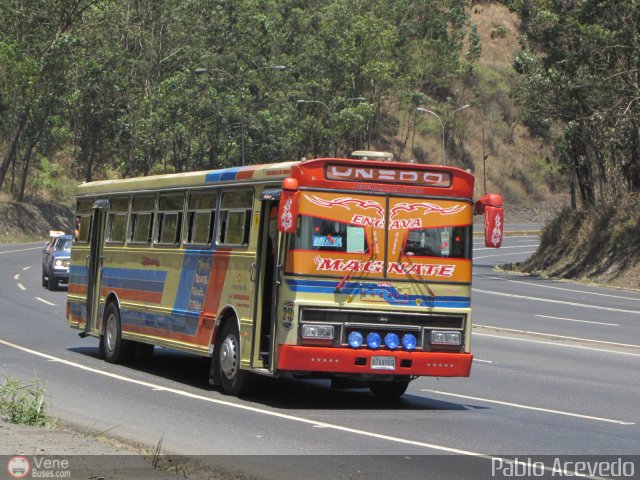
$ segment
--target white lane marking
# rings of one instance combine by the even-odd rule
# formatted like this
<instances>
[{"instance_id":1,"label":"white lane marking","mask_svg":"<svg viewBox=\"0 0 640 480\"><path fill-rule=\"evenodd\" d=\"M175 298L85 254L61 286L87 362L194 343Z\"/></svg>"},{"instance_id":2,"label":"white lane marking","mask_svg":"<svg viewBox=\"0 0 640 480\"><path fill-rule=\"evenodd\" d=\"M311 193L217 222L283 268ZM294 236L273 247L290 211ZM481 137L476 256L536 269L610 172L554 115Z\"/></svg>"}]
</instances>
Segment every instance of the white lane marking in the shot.
<instances>
[{"instance_id":1,"label":"white lane marking","mask_svg":"<svg viewBox=\"0 0 640 480\"><path fill-rule=\"evenodd\" d=\"M636 301L640 301L640 297L629 297L625 296L601 293L581 290L567 288L549 285L542 285L537 283L518 280L509 279L504 277L486 276L487 278L521 284L543 288L553 289L558 290L589 295L606 297L620 299Z\"/></svg>"},{"instance_id":2,"label":"white lane marking","mask_svg":"<svg viewBox=\"0 0 640 480\"><path fill-rule=\"evenodd\" d=\"M0 344L43 358L94 373L130 383L151 388L156 391L164 391L193 399L200 400L229 407L293 421L309 425L315 428L329 428L344 432L376 439L426 448L451 453L480 458L493 461L498 460L514 465L528 466L528 464L522 461L484 454L476 452L458 449L381 434L303 418L262 409L245 405L236 404L222 400L215 399L175 389L163 387L152 383L138 380L89 367L20 346L0 339ZM582 476L590 479L601 480L601 477L589 476ZM545 466L544 470L553 473L555 469Z\"/></svg>"},{"instance_id":3,"label":"white lane marking","mask_svg":"<svg viewBox=\"0 0 640 480\"><path fill-rule=\"evenodd\" d=\"M36 250L40 250L43 248L41 247L36 247L34 248L30 248L14 250L0 251L0 254L4 254L22 252Z\"/></svg>"},{"instance_id":4,"label":"white lane marking","mask_svg":"<svg viewBox=\"0 0 640 480\"><path fill-rule=\"evenodd\" d=\"M57 305L39 297L33 297L37 300L48 305L52 306L56 306Z\"/></svg>"},{"instance_id":5,"label":"white lane marking","mask_svg":"<svg viewBox=\"0 0 640 480\"><path fill-rule=\"evenodd\" d=\"M560 335L544 332L537 332L525 330L513 329L495 326L477 324L473 326L488 328L502 331L520 333L542 336L573 340L609 345L624 347L636 348L640 349L640 345L614 342L599 340L589 339L580 337L576 337Z\"/></svg>"},{"instance_id":6,"label":"white lane marking","mask_svg":"<svg viewBox=\"0 0 640 480\"><path fill-rule=\"evenodd\" d=\"M444 452L489 459L498 458L475 452L433 444L362 430L300 417L227 401L208 397L173 388L164 387L160 385L93 368L34 350L0 339L0 344L52 361L100 375L149 388L155 391L160 391L224 406L301 423L320 428L330 428L339 431L381 440L431 449Z\"/></svg>"},{"instance_id":7,"label":"white lane marking","mask_svg":"<svg viewBox=\"0 0 640 480\"><path fill-rule=\"evenodd\" d=\"M474 288L471 288L473 292L483 293L492 295L536 301L542 302L559 304L580 307L601 310L634 314L635 315L640 315L640 310L631 310L600 306L566 301L519 295L502 292L492 291Z\"/></svg>"},{"instance_id":8,"label":"white lane marking","mask_svg":"<svg viewBox=\"0 0 640 480\"><path fill-rule=\"evenodd\" d=\"M478 257L474 257L473 260L475 260L493 257L500 257L504 256L517 255L535 253L535 251L526 251L524 252L518 252L501 254L487 255L482 256Z\"/></svg>"},{"instance_id":9,"label":"white lane marking","mask_svg":"<svg viewBox=\"0 0 640 480\"><path fill-rule=\"evenodd\" d=\"M614 354L636 357L640 357L640 354L620 351L608 349L604 349L591 347L546 341L520 338L501 335L490 334L474 332L472 336L481 336L516 341L541 344L566 348L571 348Z\"/></svg>"},{"instance_id":10,"label":"white lane marking","mask_svg":"<svg viewBox=\"0 0 640 480\"><path fill-rule=\"evenodd\" d=\"M485 360L474 358L473 360L474 362L478 362L492 364L493 362L494 361Z\"/></svg>"},{"instance_id":11,"label":"white lane marking","mask_svg":"<svg viewBox=\"0 0 640 480\"><path fill-rule=\"evenodd\" d=\"M17 285L19 289L23 290L21 291L26 291L26 288L20 283L17 284Z\"/></svg>"},{"instance_id":12,"label":"white lane marking","mask_svg":"<svg viewBox=\"0 0 640 480\"><path fill-rule=\"evenodd\" d=\"M593 416L574 413L565 411L550 409L515 403L478 397L464 395L428 389L421 389L422 392L429 392L438 394L477 401L523 409L579 418L583 419L616 424L623 425L635 425L635 422L630 422Z\"/></svg>"},{"instance_id":13,"label":"white lane marking","mask_svg":"<svg viewBox=\"0 0 640 480\"><path fill-rule=\"evenodd\" d=\"M501 245L500 250L508 249L523 248L535 247L539 247L539 244L528 244L528 245L508 246L502 246ZM474 246L474 251L487 250L497 250L494 248L490 248L486 247L480 248L475 248Z\"/></svg>"},{"instance_id":14,"label":"white lane marking","mask_svg":"<svg viewBox=\"0 0 640 480\"><path fill-rule=\"evenodd\" d=\"M566 321L584 323L590 324L610 326L618 327L621 325L617 324L609 323L593 321L582 320L551 316L541 315L535 315L536 317L550 319Z\"/></svg>"},{"instance_id":15,"label":"white lane marking","mask_svg":"<svg viewBox=\"0 0 640 480\"><path fill-rule=\"evenodd\" d=\"M21 270L25 271L29 270L31 267L32 266L28 266L26 267L25 267Z\"/></svg>"},{"instance_id":16,"label":"white lane marking","mask_svg":"<svg viewBox=\"0 0 640 480\"><path fill-rule=\"evenodd\" d=\"M20 274L17 274L13 276L14 280L19 280L20 276Z\"/></svg>"}]
</instances>

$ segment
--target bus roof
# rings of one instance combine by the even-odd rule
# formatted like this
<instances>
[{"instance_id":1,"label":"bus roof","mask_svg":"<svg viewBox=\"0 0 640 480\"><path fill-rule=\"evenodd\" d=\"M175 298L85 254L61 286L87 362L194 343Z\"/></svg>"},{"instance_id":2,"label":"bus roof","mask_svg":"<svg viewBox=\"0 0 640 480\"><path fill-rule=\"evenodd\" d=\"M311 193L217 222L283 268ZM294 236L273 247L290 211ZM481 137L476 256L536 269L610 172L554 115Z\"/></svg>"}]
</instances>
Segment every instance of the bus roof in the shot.
<instances>
[{"instance_id":1,"label":"bus roof","mask_svg":"<svg viewBox=\"0 0 640 480\"><path fill-rule=\"evenodd\" d=\"M292 177L298 179L301 187L314 187L343 190L350 189L381 193L472 198L474 178L470 173L455 167L431 165L413 164L391 161L347 159L341 158L320 158L307 160L237 167L215 170L159 175L116 180L107 180L84 183L77 188L76 193L78 197L116 193L178 189L222 185L230 185L261 183L275 185L281 184L283 178Z\"/></svg>"},{"instance_id":2,"label":"bus roof","mask_svg":"<svg viewBox=\"0 0 640 480\"><path fill-rule=\"evenodd\" d=\"M291 169L298 161L280 163L226 168L226 169L180 173L156 175L124 179L106 180L83 183L76 189L76 195L81 196L95 194L153 190L162 189L210 186L218 184L232 183L236 184L243 181L252 182L260 181L277 183L291 174Z\"/></svg>"}]
</instances>

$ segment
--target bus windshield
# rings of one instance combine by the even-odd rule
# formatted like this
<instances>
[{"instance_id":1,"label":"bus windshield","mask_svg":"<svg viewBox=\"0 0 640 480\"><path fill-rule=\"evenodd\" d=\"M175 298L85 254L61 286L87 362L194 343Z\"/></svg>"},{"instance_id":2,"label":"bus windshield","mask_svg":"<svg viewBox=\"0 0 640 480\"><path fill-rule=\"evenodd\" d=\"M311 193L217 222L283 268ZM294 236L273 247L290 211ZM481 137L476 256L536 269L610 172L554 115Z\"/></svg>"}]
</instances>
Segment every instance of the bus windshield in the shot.
<instances>
[{"instance_id":1,"label":"bus windshield","mask_svg":"<svg viewBox=\"0 0 640 480\"><path fill-rule=\"evenodd\" d=\"M403 253L408 256L418 256L452 258L471 259L471 226L467 226L445 227L435 227L423 229L415 229L408 232L406 243L405 242Z\"/></svg>"},{"instance_id":2,"label":"bus windshield","mask_svg":"<svg viewBox=\"0 0 640 480\"><path fill-rule=\"evenodd\" d=\"M472 236L470 204L448 200L427 200L402 197L322 192L303 192L300 201L300 211L296 233L290 237L285 266L286 274L306 274L315 276L342 277L348 272L371 279L411 280L416 275L435 281L458 282L469 282Z\"/></svg>"},{"instance_id":3,"label":"bus windshield","mask_svg":"<svg viewBox=\"0 0 640 480\"><path fill-rule=\"evenodd\" d=\"M351 225L340 221L302 215L300 219L298 234L292 238L292 242L291 249L296 250L321 251L363 254L368 250L368 245L363 227Z\"/></svg>"}]
</instances>

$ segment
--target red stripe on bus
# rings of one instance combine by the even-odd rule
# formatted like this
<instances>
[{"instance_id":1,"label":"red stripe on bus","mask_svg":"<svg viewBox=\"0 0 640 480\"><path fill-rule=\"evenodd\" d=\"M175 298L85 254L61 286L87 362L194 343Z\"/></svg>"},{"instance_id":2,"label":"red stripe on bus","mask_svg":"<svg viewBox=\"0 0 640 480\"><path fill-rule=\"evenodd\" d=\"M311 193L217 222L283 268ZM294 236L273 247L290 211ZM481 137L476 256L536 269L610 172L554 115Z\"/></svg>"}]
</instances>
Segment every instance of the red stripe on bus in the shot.
<instances>
[{"instance_id":1,"label":"red stripe on bus","mask_svg":"<svg viewBox=\"0 0 640 480\"><path fill-rule=\"evenodd\" d=\"M103 287L100 293L102 298L106 297L110 292L114 292L122 300L138 301L142 302L160 304L162 301L162 292L152 292L140 290L123 289L107 287Z\"/></svg>"},{"instance_id":2,"label":"red stripe on bus","mask_svg":"<svg viewBox=\"0 0 640 480\"><path fill-rule=\"evenodd\" d=\"M253 178L254 172L254 170L247 170L243 171L239 171L236 176L237 181L238 180L243 179L248 179Z\"/></svg>"}]
</instances>

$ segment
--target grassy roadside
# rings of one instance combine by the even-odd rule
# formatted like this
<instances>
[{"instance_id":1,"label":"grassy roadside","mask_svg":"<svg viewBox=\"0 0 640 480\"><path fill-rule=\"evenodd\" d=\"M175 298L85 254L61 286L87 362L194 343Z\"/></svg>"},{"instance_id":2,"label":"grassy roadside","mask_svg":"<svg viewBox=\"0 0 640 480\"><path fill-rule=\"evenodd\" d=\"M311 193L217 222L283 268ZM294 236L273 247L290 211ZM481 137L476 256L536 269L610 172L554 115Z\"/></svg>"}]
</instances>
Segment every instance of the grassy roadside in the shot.
<instances>
[{"instance_id":1,"label":"grassy roadside","mask_svg":"<svg viewBox=\"0 0 640 480\"><path fill-rule=\"evenodd\" d=\"M46 413L46 389L42 386L37 378L30 382L23 382L11 377L5 377L4 384L0 385L0 415L7 418L11 423L25 425L43 427L51 429L55 427L57 422L55 418L49 417Z\"/></svg>"}]
</instances>

